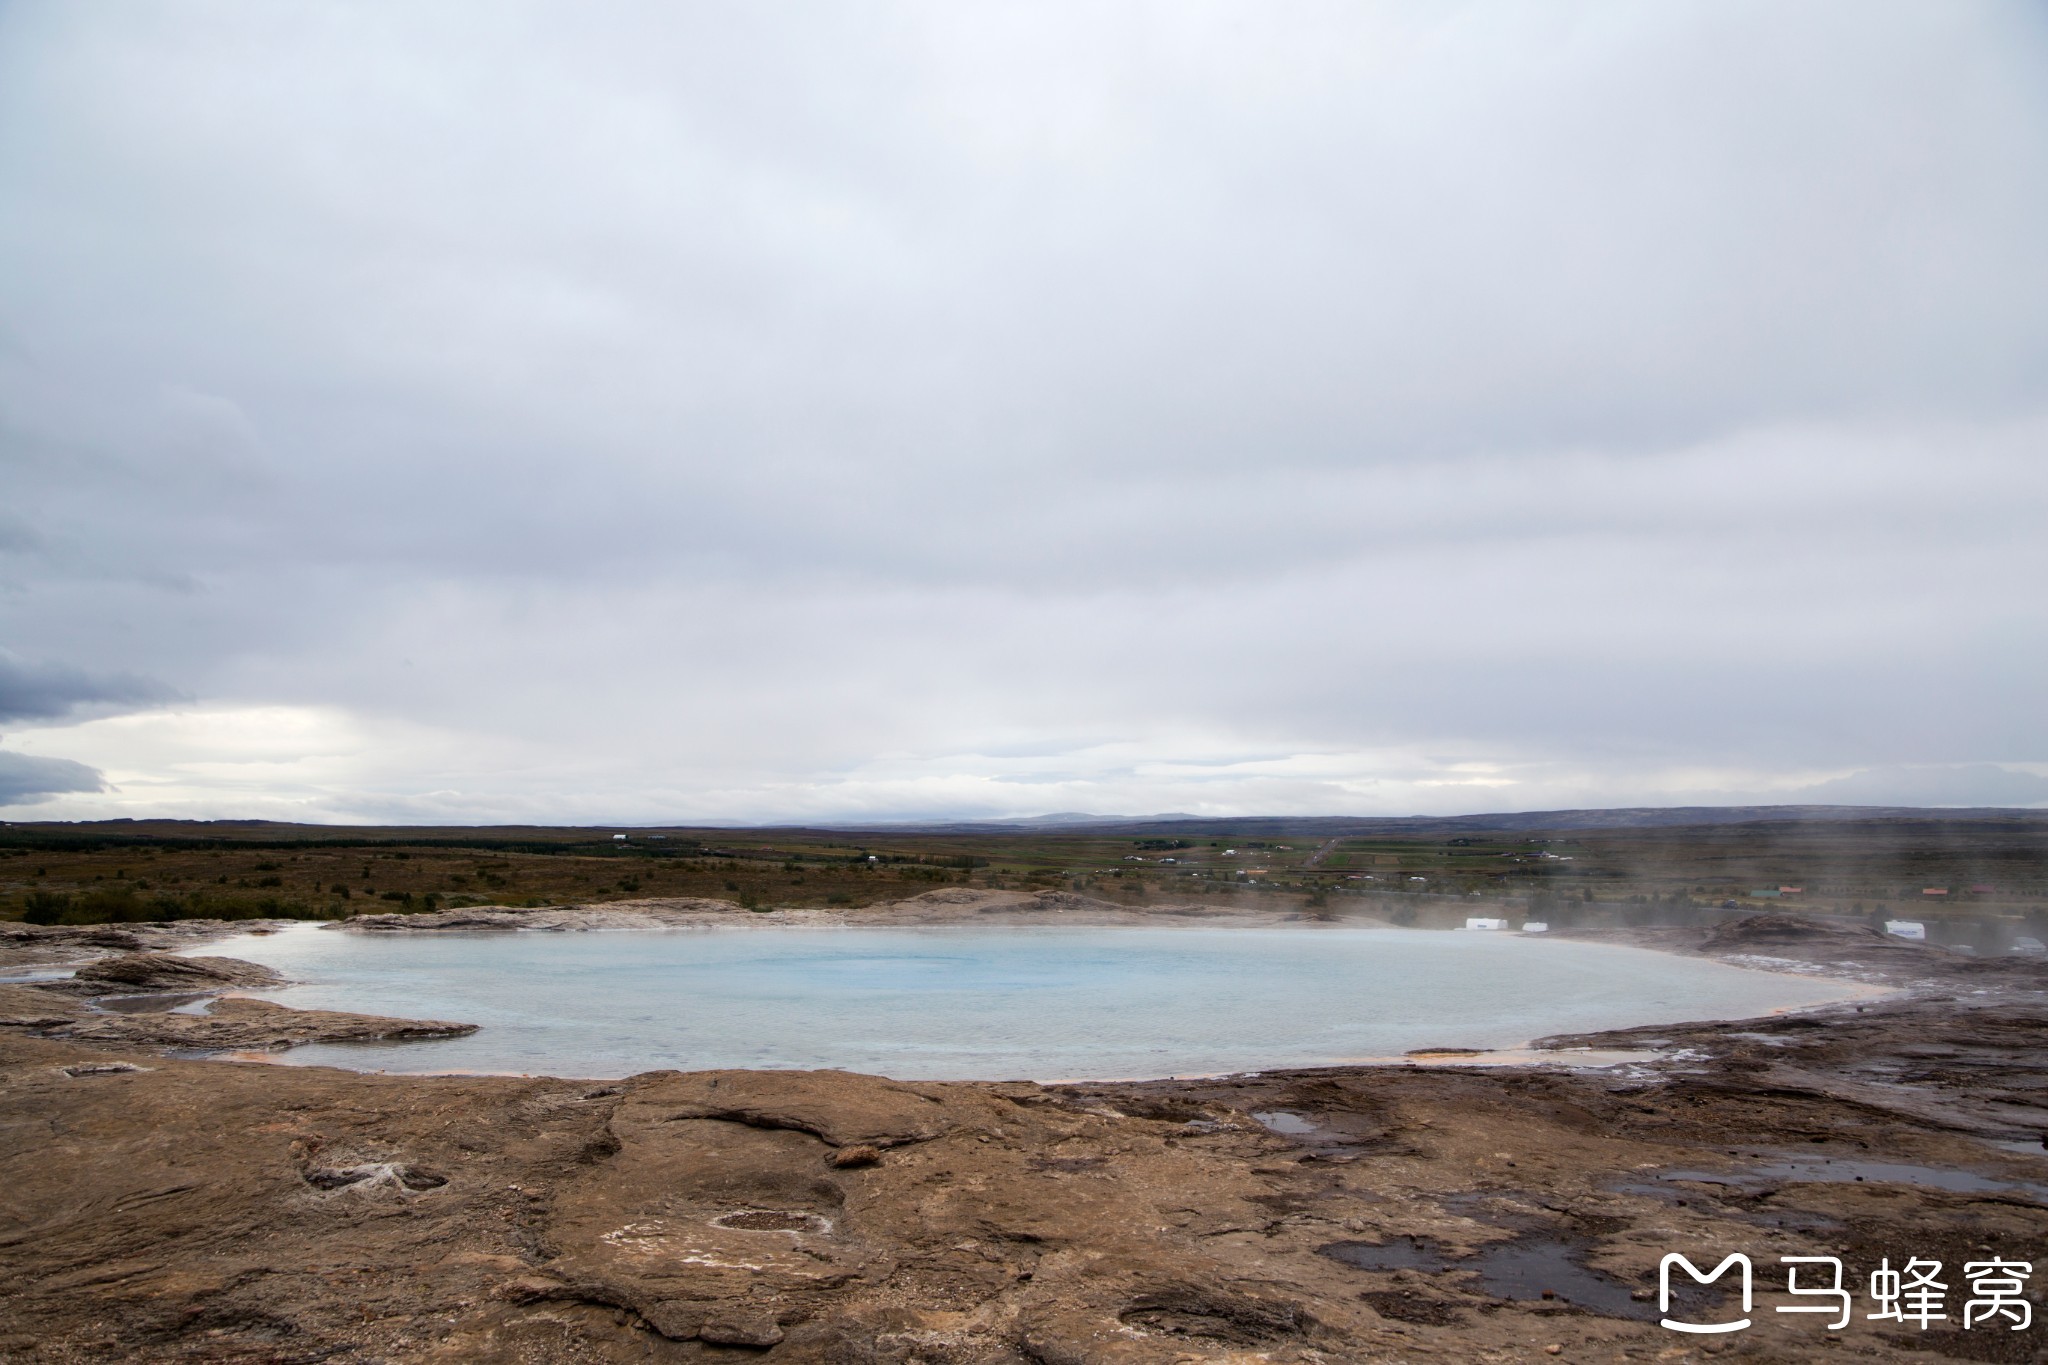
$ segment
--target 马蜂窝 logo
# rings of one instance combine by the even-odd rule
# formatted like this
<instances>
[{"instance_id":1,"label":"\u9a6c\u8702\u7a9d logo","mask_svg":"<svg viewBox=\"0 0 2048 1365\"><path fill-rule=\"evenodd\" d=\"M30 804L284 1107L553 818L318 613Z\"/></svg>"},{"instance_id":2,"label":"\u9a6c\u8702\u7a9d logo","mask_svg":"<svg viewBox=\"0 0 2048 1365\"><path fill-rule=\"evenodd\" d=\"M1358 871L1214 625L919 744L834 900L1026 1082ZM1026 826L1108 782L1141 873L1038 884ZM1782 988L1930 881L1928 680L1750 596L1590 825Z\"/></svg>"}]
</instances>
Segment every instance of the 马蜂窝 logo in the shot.
<instances>
[{"instance_id":1,"label":"\u9a6c\u8702\u7a9d logo","mask_svg":"<svg viewBox=\"0 0 2048 1365\"><path fill-rule=\"evenodd\" d=\"M1658 1303L1662 1327L1682 1333L1715 1334L1743 1331L1753 1324L1754 1268L1748 1255L1736 1251L1705 1272L1684 1254L1665 1254L1659 1265ZM1865 1320L1915 1324L1924 1332L1934 1323L1950 1321L1946 1298L1952 1286L1942 1279L1943 1263L1913 1256L1896 1270L1888 1256L1867 1277L1867 1293L1873 1307ZM1962 1277L1969 1283L1961 1317L1964 1330L1996 1324L2018 1332L2031 1326L2033 1304L2023 1296L2033 1263L1994 1258L1963 1264ZM1808 1255L1778 1257L1786 1272L1785 1294L1798 1302L1773 1306L1774 1314L1831 1314L1828 1331L1843 1331L1854 1319L1854 1301L1841 1257ZM1739 1294L1739 1318L1729 1308L1705 1322L1671 1317L1675 1269L1681 1270L1697 1285L1715 1285L1730 1277L1723 1294Z\"/></svg>"},{"instance_id":2,"label":"\u9a6c\u8702\u7a9d logo","mask_svg":"<svg viewBox=\"0 0 2048 1365\"><path fill-rule=\"evenodd\" d=\"M1659 1269L1659 1312L1665 1314L1660 1325L1675 1331L1706 1334L1740 1331L1752 1325L1748 1314L1752 1307L1752 1265L1746 1254L1732 1252L1710 1272L1703 1272L1683 1255L1672 1253L1663 1256ZM1733 1267L1739 1267L1741 1311L1745 1315L1738 1320L1708 1324L1684 1323L1668 1317L1671 1306L1671 1272L1674 1266L1681 1267L1696 1282L1702 1284L1714 1283Z\"/></svg>"}]
</instances>

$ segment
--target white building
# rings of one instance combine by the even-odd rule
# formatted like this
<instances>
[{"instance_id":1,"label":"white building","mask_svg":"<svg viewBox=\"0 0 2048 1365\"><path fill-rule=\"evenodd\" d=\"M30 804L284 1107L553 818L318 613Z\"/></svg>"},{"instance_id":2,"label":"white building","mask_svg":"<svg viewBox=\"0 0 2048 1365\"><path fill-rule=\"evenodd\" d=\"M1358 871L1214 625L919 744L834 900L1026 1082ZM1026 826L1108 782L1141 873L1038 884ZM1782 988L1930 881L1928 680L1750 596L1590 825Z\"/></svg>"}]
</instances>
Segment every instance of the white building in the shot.
<instances>
[{"instance_id":1,"label":"white building","mask_svg":"<svg viewBox=\"0 0 2048 1365\"><path fill-rule=\"evenodd\" d=\"M1921 922L1898 920L1892 920L1885 923L1885 932L1890 935L1916 941L1924 941L1926 937L1925 925Z\"/></svg>"},{"instance_id":2,"label":"white building","mask_svg":"<svg viewBox=\"0 0 2048 1365\"><path fill-rule=\"evenodd\" d=\"M1466 930L1497 931L1506 930L1508 922L1505 918L1478 917L1467 917L1465 924Z\"/></svg>"},{"instance_id":3,"label":"white building","mask_svg":"<svg viewBox=\"0 0 2048 1365\"><path fill-rule=\"evenodd\" d=\"M1549 925L1542 921L1529 921L1524 923L1521 932L1526 933L1547 933Z\"/></svg>"}]
</instances>

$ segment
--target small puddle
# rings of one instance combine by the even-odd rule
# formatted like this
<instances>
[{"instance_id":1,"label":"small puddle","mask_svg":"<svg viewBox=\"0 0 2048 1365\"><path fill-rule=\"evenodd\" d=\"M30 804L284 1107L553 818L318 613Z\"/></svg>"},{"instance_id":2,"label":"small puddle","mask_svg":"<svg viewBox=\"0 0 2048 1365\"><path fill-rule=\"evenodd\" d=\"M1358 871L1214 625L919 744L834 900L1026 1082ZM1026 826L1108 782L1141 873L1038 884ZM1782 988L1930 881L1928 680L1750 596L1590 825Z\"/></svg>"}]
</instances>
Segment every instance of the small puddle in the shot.
<instances>
[{"instance_id":1,"label":"small puddle","mask_svg":"<svg viewBox=\"0 0 2048 1365\"><path fill-rule=\"evenodd\" d=\"M206 993L151 993L129 996L97 997L93 1003L99 1009L119 1014L191 1012L189 1007L212 998Z\"/></svg>"},{"instance_id":2,"label":"small puddle","mask_svg":"<svg viewBox=\"0 0 2048 1365\"><path fill-rule=\"evenodd\" d=\"M829 1221L813 1213L755 1209L747 1209L730 1212L713 1218L710 1222L712 1226L724 1229L797 1233L829 1233L832 1229Z\"/></svg>"},{"instance_id":3,"label":"small puddle","mask_svg":"<svg viewBox=\"0 0 2048 1365\"><path fill-rule=\"evenodd\" d=\"M1253 1111L1252 1117L1272 1133L1288 1136L1308 1136L1321 1132L1321 1126L1300 1114L1283 1110Z\"/></svg>"},{"instance_id":4,"label":"small puddle","mask_svg":"<svg viewBox=\"0 0 2048 1365\"><path fill-rule=\"evenodd\" d=\"M1379 1244L1360 1242L1336 1242L1319 1248L1320 1253L1359 1269L1378 1271L1389 1271L1399 1269L1420 1269L1434 1272L1444 1270L1452 1263L1441 1253L1425 1248L1418 1238L1410 1236Z\"/></svg>"},{"instance_id":5,"label":"small puddle","mask_svg":"<svg viewBox=\"0 0 2048 1365\"><path fill-rule=\"evenodd\" d=\"M1419 1239L1408 1236L1384 1243L1338 1242L1321 1247L1319 1252L1354 1268L1371 1271L1418 1270L1426 1273L1469 1272L1476 1275L1479 1289L1493 1298L1524 1301L1550 1299L1605 1315L1644 1320L1656 1316L1652 1305L1632 1299L1630 1285L1577 1262L1584 1249L1557 1239L1526 1237L1486 1247L1467 1257L1453 1257Z\"/></svg>"},{"instance_id":6,"label":"small puddle","mask_svg":"<svg viewBox=\"0 0 2048 1365\"><path fill-rule=\"evenodd\" d=\"M2038 1158L2048 1154L2048 1135L2038 1138L2012 1139L1995 1139L1983 1138L1977 1139L1986 1145L2006 1151Z\"/></svg>"},{"instance_id":7,"label":"small puddle","mask_svg":"<svg viewBox=\"0 0 2048 1365\"><path fill-rule=\"evenodd\" d=\"M1274 1108L1250 1111L1250 1117L1267 1132L1306 1149L1303 1159L1342 1163L1355 1161L1389 1144L1389 1133L1377 1116L1341 1109L1303 1111Z\"/></svg>"}]
</instances>

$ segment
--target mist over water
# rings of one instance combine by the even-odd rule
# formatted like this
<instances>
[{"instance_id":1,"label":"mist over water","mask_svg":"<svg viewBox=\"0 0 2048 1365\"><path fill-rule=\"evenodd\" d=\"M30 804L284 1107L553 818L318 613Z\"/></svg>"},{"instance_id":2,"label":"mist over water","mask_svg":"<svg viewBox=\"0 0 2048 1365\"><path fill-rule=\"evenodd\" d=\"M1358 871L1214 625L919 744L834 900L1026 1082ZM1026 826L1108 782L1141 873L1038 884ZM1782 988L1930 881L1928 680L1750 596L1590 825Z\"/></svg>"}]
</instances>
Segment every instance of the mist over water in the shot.
<instances>
[{"instance_id":1,"label":"mist over water","mask_svg":"<svg viewBox=\"0 0 2048 1365\"><path fill-rule=\"evenodd\" d=\"M286 1054L290 1062L405 1072L476 1070L600 1077L664 1068L841 1068L908 1079L1155 1077L1323 1064L1432 1047L1504 1048L1551 1033L1761 1013L1846 999L1856 988L1628 948L1477 933L1301 927L1261 929L932 927L928 928L769 928L380 937L307 928L228 941L211 950L270 965L302 983L269 994L289 1005L478 1023L470 1038L377 1046L307 1046Z\"/></svg>"}]
</instances>

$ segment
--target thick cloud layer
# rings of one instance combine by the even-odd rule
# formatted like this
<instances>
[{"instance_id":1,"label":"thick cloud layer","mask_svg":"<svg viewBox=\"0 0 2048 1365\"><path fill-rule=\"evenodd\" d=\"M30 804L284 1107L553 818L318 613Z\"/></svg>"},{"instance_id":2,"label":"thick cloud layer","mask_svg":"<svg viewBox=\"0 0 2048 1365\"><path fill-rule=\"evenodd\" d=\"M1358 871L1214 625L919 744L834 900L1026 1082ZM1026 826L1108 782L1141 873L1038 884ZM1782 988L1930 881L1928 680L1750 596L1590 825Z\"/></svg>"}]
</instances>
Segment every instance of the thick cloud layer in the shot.
<instances>
[{"instance_id":1,"label":"thick cloud layer","mask_svg":"<svg viewBox=\"0 0 2048 1365\"><path fill-rule=\"evenodd\" d=\"M17 751L102 768L113 789L49 796L20 814L257 814L338 819L768 819L1090 811L1426 811L1731 799L2048 803L2048 727L2038 703L2048 616L2048 38L2037 7L1981 5L1238 6L291 6L229 4L0 10L0 638L79 695L26 683Z\"/></svg>"},{"instance_id":2,"label":"thick cloud layer","mask_svg":"<svg viewBox=\"0 0 2048 1365\"><path fill-rule=\"evenodd\" d=\"M0 751L0 805L15 805L42 801L56 795L100 792L106 788L100 774L85 765L70 760L47 758Z\"/></svg>"},{"instance_id":3,"label":"thick cloud layer","mask_svg":"<svg viewBox=\"0 0 2048 1365\"><path fill-rule=\"evenodd\" d=\"M160 683L130 674L96 675L75 667L23 660L0 648L0 725L27 720L47 721L65 717L81 710L130 707L170 700L172 694Z\"/></svg>"}]
</instances>

